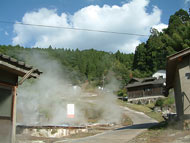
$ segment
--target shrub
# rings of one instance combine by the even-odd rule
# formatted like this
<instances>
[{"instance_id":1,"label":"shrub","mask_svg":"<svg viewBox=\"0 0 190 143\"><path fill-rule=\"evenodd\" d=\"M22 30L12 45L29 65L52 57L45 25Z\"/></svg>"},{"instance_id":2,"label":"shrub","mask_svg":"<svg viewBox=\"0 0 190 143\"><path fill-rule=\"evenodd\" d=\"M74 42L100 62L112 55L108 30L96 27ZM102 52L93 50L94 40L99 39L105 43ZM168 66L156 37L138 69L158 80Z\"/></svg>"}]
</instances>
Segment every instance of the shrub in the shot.
<instances>
[{"instance_id":1,"label":"shrub","mask_svg":"<svg viewBox=\"0 0 190 143\"><path fill-rule=\"evenodd\" d=\"M160 98L159 98L156 102L155 106L158 106L163 107L164 101L164 99Z\"/></svg>"},{"instance_id":2,"label":"shrub","mask_svg":"<svg viewBox=\"0 0 190 143\"><path fill-rule=\"evenodd\" d=\"M161 106L159 107L168 106L172 106L170 105L174 104L175 100L174 101L174 97L168 97L166 98L162 99L164 98L159 98L156 102L155 106Z\"/></svg>"},{"instance_id":3,"label":"shrub","mask_svg":"<svg viewBox=\"0 0 190 143\"><path fill-rule=\"evenodd\" d=\"M169 106L173 104L174 104L175 101L173 97L169 97L165 99L163 104L165 105L163 106Z\"/></svg>"},{"instance_id":4,"label":"shrub","mask_svg":"<svg viewBox=\"0 0 190 143\"><path fill-rule=\"evenodd\" d=\"M127 97L128 96L125 92L123 95L123 97Z\"/></svg>"},{"instance_id":5,"label":"shrub","mask_svg":"<svg viewBox=\"0 0 190 143\"><path fill-rule=\"evenodd\" d=\"M126 91L126 89L120 89L117 93L118 96L121 97L126 97L127 96Z\"/></svg>"},{"instance_id":6,"label":"shrub","mask_svg":"<svg viewBox=\"0 0 190 143\"><path fill-rule=\"evenodd\" d=\"M117 94L120 98L121 96L122 98L123 94L122 90L119 90Z\"/></svg>"}]
</instances>

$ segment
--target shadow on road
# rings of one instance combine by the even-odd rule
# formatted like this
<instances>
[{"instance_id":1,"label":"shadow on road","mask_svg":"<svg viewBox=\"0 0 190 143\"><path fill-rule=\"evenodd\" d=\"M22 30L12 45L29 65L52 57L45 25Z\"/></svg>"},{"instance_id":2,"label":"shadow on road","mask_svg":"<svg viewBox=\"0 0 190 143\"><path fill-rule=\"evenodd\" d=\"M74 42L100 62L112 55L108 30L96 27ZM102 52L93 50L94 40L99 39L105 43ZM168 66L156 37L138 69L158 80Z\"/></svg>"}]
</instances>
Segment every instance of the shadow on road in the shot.
<instances>
[{"instance_id":1,"label":"shadow on road","mask_svg":"<svg viewBox=\"0 0 190 143\"><path fill-rule=\"evenodd\" d=\"M141 124L136 124L134 125L128 126L121 128L115 130L119 130L132 129L147 129L158 124L159 123L145 123Z\"/></svg>"}]
</instances>

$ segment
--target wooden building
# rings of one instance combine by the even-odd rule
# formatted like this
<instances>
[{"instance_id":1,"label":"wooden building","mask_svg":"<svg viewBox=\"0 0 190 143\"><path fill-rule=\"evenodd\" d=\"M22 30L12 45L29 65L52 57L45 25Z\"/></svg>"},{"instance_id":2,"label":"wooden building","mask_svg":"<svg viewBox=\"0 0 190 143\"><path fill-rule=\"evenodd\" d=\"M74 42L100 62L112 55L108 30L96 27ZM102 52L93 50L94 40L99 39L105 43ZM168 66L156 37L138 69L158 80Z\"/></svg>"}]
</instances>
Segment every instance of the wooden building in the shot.
<instances>
[{"instance_id":1,"label":"wooden building","mask_svg":"<svg viewBox=\"0 0 190 143\"><path fill-rule=\"evenodd\" d=\"M188 48L186 49L181 51L175 54L168 57L167 60L166 79L166 89L167 93L169 93L169 89L174 88L176 107L177 114L179 118L179 119L184 118L190 116L190 48Z\"/></svg>"},{"instance_id":2,"label":"wooden building","mask_svg":"<svg viewBox=\"0 0 190 143\"><path fill-rule=\"evenodd\" d=\"M127 94L129 99L134 98L144 97L151 96L158 96L163 95L165 87L164 84L165 86L165 79L161 78L158 79L154 77L149 77L151 78L138 79L140 78L133 78L130 80L128 85L126 86L127 90Z\"/></svg>"},{"instance_id":3,"label":"wooden building","mask_svg":"<svg viewBox=\"0 0 190 143\"><path fill-rule=\"evenodd\" d=\"M160 78L165 78L166 80L166 70L159 70L153 74L152 77L156 77L157 79Z\"/></svg>"},{"instance_id":4,"label":"wooden building","mask_svg":"<svg viewBox=\"0 0 190 143\"><path fill-rule=\"evenodd\" d=\"M25 63L17 60L6 55L0 54L0 142L5 143L13 143L15 142L15 138L16 118L16 90L18 86L18 85L23 83L25 79L30 78L34 78L38 77L41 73L38 69L35 69L31 66L26 65ZM21 79L19 81L18 78L20 75Z\"/></svg>"}]
</instances>

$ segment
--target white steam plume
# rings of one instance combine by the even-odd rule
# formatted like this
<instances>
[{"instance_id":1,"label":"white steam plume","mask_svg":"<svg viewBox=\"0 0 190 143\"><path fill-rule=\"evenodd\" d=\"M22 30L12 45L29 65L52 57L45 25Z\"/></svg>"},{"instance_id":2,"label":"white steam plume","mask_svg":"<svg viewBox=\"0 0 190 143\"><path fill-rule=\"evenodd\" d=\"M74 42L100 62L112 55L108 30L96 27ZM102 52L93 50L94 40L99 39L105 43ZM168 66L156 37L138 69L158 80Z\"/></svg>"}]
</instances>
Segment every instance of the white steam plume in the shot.
<instances>
[{"instance_id":1,"label":"white steam plume","mask_svg":"<svg viewBox=\"0 0 190 143\"><path fill-rule=\"evenodd\" d=\"M79 88L74 89L63 70L57 61L48 58L38 54L33 54L31 64L35 65L44 73L39 77L41 78L30 81L25 82L22 86L20 86L18 91L17 110L17 122L21 124L30 125L38 125L36 124L45 125L65 125L63 124L81 125L85 124L89 121L87 117L93 118L97 117L98 122L120 122L122 113L121 114L121 110L116 103L116 96L112 94L118 84L116 80L113 79L111 83L105 87L105 92L95 92L99 95L93 98L90 93L86 93ZM71 119L67 118L67 113L66 109L67 105L71 103L75 104L75 118Z\"/></svg>"}]
</instances>

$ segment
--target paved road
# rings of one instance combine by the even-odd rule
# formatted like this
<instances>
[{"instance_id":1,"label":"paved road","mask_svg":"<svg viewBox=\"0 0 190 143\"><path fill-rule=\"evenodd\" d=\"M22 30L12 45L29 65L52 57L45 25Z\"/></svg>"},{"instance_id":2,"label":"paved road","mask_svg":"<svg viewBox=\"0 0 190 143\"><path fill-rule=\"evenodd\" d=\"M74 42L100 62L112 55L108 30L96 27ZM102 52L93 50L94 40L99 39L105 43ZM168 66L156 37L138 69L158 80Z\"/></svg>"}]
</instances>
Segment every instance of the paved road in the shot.
<instances>
[{"instance_id":1,"label":"paved road","mask_svg":"<svg viewBox=\"0 0 190 143\"><path fill-rule=\"evenodd\" d=\"M125 143L144 131L148 128L156 124L158 122L142 113L134 111L130 109L125 107L124 109L127 115L132 119L134 125L118 129L111 131L105 132L101 134L96 134L98 135L83 138L64 141L58 141L55 143Z\"/></svg>"}]
</instances>

